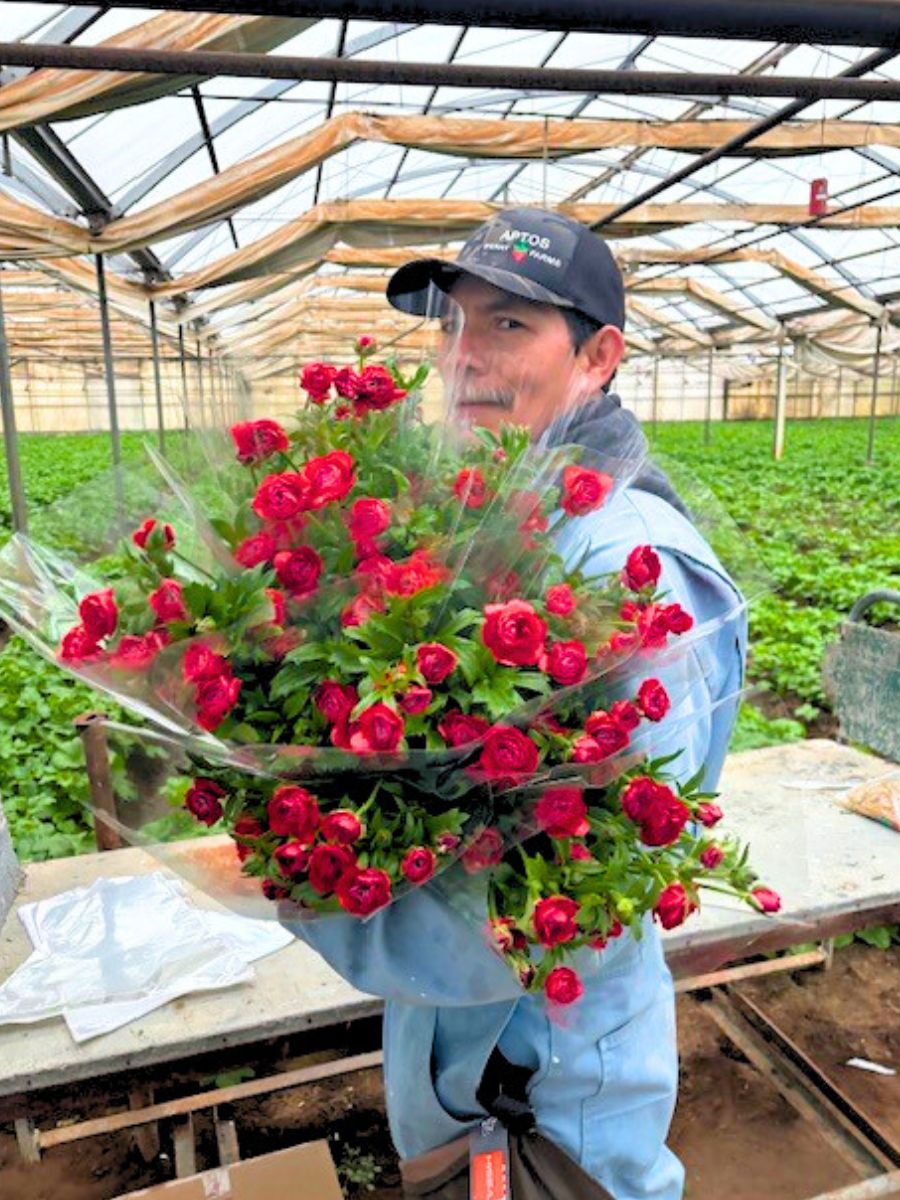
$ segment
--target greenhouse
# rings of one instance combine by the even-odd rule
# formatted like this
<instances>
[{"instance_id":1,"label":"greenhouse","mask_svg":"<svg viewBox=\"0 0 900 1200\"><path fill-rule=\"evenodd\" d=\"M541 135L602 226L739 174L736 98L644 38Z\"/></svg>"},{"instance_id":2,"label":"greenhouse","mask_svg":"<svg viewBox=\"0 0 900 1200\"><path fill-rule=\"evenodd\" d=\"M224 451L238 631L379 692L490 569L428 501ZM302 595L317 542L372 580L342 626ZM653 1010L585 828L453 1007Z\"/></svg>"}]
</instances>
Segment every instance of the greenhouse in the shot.
<instances>
[{"instance_id":1,"label":"greenhouse","mask_svg":"<svg viewBox=\"0 0 900 1200\"><path fill-rule=\"evenodd\" d=\"M0 1195L15 1200L204 1196L472 1200L854 1200L900 1195L900 624L900 0L529 4L247 2L66 4L0 3L0 1146Z\"/></svg>"}]
</instances>

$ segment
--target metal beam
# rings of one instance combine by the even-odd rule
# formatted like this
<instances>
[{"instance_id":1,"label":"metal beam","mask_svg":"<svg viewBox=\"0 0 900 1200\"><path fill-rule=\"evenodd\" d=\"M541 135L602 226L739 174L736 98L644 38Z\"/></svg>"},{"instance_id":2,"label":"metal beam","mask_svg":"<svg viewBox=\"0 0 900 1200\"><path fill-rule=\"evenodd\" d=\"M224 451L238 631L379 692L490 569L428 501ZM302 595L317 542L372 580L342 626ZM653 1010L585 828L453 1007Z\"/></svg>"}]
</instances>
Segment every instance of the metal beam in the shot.
<instances>
[{"instance_id":1,"label":"metal beam","mask_svg":"<svg viewBox=\"0 0 900 1200\"><path fill-rule=\"evenodd\" d=\"M668 181L655 186L619 206L593 227L600 228L654 198L675 184L694 175L702 169L739 150L766 132L790 119L809 106L816 97L789 87L783 94L795 94L799 98L779 109L744 132L728 140L720 146L702 155L693 162L670 176ZM862 86L873 81L862 81L858 77L876 69L895 56L894 51L880 50L854 64L830 82L835 85ZM768 84L779 81L770 77L739 77L747 83L755 85L764 81ZM742 87L736 87L734 91L743 92ZM764 94L748 91L743 94Z\"/></svg>"},{"instance_id":2,"label":"metal beam","mask_svg":"<svg viewBox=\"0 0 900 1200\"><path fill-rule=\"evenodd\" d=\"M13 135L79 205L82 213L99 228L117 214L117 209L56 133L45 126L14 130ZM152 279L169 279L170 275L161 261L151 249L138 249L130 252L130 257ZM69 51L79 49L74 47L46 47L34 46L28 48L35 50L49 49Z\"/></svg>"},{"instance_id":3,"label":"metal beam","mask_svg":"<svg viewBox=\"0 0 900 1200\"><path fill-rule=\"evenodd\" d=\"M220 175L218 158L214 142L207 119L202 96L198 85L194 85L190 88L198 120L206 147L211 166L215 175ZM241 249L232 217L228 217L226 221L235 250Z\"/></svg>"},{"instance_id":4,"label":"metal beam","mask_svg":"<svg viewBox=\"0 0 900 1200\"><path fill-rule=\"evenodd\" d=\"M355 60L201 51L171 51L100 46L50 46L0 42L0 60L16 65L133 72L149 74L219 76L294 79L312 81L420 86L483 87L496 85L553 92L641 95L694 96L698 95L798 96L805 103L826 99L900 101L900 80L865 80L855 77L893 57L889 50L864 61L836 78L745 76L738 74L597 70L589 68L554 69L530 67ZM738 149L758 133L749 133L717 151L717 156ZM794 114L786 108L771 118L774 125ZM894 39L900 42L900 0ZM694 169L707 164L701 160Z\"/></svg>"},{"instance_id":5,"label":"metal beam","mask_svg":"<svg viewBox=\"0 0 900 1200\"><path fill-rule=\"evenodd\" d=\"M2 272L0 272L0 432L2 432L12 513L13 531L27 533L27 509L20 467L9 355L6 336L2 298Z\"/></svg>"},{"instance_id":6,"label":"metal beam","mask_svg":"<svg viewBox=\"0 0 900 1200\"><path fill-rule=\"evenodd\" d=\"M704 38L731 38L854 46L900 45L900 4L892 0L792 0L780 0L777 5L760 4L758 0L669 0L606 0L601 6L586 0L482 0L477 13L478 26L577 30L602 33L671 35ZM178 5L179 9L289 17L307 16L356 19L376 18L458 25L472 22L473 9L465 0L357 0L186 0ZM118 7L144 8L147 0L120 0Z\"/></svg>"}]
</instances>

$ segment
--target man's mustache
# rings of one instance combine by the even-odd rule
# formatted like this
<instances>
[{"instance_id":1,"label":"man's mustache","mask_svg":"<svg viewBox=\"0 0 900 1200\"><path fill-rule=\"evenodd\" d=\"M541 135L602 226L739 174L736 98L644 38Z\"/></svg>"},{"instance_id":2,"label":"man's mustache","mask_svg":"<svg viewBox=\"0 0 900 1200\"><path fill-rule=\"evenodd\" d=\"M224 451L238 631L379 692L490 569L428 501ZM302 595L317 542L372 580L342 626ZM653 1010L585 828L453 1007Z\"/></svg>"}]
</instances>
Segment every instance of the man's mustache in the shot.
<instances>
[{"instance_id":1,"label":"man's mustache","mask_svg":"<svg viewBox=\"0 0 900 1200\"><path fill-rule=\"evenodd\" d=\"M515 396L513 392L500 389L487 390L482 388L478 390L461 389L453 400L454 406L459 408L479 406L484 407L496 407L506 411L511 411L514 404Z\"/></svg>"}]
</instances>

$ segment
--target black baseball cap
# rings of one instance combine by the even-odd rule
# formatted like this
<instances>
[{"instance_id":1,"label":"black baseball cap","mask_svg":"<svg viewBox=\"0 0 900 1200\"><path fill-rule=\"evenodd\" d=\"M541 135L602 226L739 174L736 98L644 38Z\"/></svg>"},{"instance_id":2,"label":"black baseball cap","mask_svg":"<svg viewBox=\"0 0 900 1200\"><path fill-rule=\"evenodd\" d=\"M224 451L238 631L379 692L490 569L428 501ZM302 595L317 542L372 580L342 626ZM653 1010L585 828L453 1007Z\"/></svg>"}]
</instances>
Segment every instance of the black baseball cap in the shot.
<instances>
[{"instance_id":1,"label":"black baseball cap","mask_svg":"<svg viewBox=\"0 0 900 1200\"><path fill-rule=\"evenodd\" d=\"M397 310L416 316L434 315L433 288L446 294L461 275L470 275L525 299L574 310L603 325L625 326L625 301L622 274L606 243L583 224L562 215L534 208L505 209L481 226L465 243L454 263L430 258L415 260L398 269L387 283L387 299Z\"/></svg>"}]
</instances>

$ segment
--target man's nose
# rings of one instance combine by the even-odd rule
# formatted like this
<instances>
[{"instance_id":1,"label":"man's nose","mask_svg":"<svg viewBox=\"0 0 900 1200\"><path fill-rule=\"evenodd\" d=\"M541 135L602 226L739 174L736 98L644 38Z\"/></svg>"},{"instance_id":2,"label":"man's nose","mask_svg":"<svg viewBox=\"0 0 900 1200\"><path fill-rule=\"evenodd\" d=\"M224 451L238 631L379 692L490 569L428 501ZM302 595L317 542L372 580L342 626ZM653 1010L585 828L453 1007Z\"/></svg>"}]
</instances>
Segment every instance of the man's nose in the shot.
<instances>
[{"instance_id":1,"label":"man's nose","mask_svg":"<svg viewBox=\"0 0 900 1200\"><path fill-rule=\"evenodd\" d=\"M477 372L486 369L489 361L490 349L486 340L480 332L471 328L464 328L458 333L456 353L460 367Z\"/></svg>"}]
</instances>

